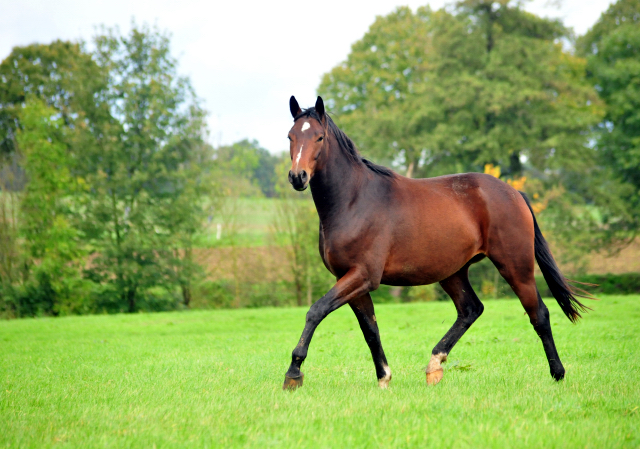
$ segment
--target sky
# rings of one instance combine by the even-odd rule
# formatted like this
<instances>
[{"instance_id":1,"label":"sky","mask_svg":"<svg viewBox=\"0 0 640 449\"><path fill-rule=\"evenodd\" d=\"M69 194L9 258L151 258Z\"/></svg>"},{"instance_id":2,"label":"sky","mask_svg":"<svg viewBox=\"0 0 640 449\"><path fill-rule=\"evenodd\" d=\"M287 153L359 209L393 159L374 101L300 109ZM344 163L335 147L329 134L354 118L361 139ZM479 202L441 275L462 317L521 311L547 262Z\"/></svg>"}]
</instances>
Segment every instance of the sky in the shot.
<instances>
[{"instance_id":1,"label":"sky","mask_svg":"<svg viewBox=\"0 0 640 449\"><path fill-rule=\"evenodd\" d=\"M343 0L301 1L273 1L115 0L0 0L0 60L8 56L13 47L35 43L48 43L57 39L90 41L98 26L117 27L125 34L131 29L131 22L154 24L172 34L172 52L179 62L179 72L189 77L209 116L209 140L215 146L229 144L246 138L258 140L261 146L276 154L288 149L287 133L292 124L288 106L288 98L294 94L302 107L312 107L321 77L346 58L352 44L364 35L377 16L388 14L398 6L407 5L414 10L428 3L434 10L445 6L445 0L422 1L406 0L372 0L368 2L351 2ZM561 1L533 0L525 4L525 9L542 16L560 18L579 35L585 33L611 4L610 0L567 0Z\"/></svg>"}]
</instances>

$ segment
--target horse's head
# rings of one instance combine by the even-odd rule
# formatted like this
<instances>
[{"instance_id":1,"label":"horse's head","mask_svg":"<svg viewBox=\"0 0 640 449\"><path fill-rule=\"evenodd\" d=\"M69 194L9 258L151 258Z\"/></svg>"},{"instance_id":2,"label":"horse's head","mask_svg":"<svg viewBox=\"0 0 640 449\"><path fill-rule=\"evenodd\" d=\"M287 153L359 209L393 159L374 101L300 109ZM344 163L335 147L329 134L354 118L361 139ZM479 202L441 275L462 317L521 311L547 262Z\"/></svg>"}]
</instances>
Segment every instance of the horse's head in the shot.
<instances>
[{"instance_id":1,"label":"horse's head","mask_svg":"<svg viewBox=\"0 0 640 449\"><path fill-rule=\"evenodd\" d=\"M290 142L290 153L292 165L289 175L289 181L296 190L301 191L306 189L315 171L325 143L326 133L326 121L324 105L322 98L318 96L314 109L309 110L304 114L293 95L290 99L290 110L295 122L288 135Z\"/></svg>"}]
</instances>

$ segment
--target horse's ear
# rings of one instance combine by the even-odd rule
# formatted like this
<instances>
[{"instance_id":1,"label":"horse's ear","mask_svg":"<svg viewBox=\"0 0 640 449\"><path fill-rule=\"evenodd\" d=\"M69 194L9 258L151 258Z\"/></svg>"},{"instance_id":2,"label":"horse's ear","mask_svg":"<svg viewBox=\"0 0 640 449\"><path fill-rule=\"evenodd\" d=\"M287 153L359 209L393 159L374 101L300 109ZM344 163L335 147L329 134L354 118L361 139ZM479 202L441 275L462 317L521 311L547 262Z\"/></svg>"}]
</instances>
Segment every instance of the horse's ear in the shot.
<instances>
[{"instance_id":1,"label":"horse's ear","mask_svg":"<svg viewBox=\"0 0 640 449\"><path fill-rule=\"evenodd\" d=\"M318 95L317 100L315 105L315 109L321 120L324 120L325 110L323 99L319 96Z\"/></svg>"},{"instance_id":2,"label":"horse's ear","mask_svg":"<svg viewBox=\"0 0 640 449\"><path fill-rule=\"evenodd\" d=\"M291 96L290 99L289 103L290 107L290 111L294 119L302 112L297 101L294 96Z\"/></svg>"}]
</instances>

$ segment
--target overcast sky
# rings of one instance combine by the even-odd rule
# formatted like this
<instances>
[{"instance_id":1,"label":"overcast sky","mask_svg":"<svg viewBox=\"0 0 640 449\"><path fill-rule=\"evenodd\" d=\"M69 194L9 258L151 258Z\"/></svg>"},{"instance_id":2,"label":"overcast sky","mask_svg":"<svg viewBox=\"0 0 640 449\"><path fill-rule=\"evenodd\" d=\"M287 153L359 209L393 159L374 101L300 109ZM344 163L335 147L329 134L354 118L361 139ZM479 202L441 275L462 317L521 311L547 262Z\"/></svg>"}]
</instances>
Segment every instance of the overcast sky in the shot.
<instances>
[{"instance_id":1,"label":"overcast sky","mask_svg":"<svg viewBox=\"0 0 640 449\"><path fill-rule=\"evenodd\" d=\"M55 39L90 40L97 25L118 26L125 34L130 28L131 19L155 24L172 34L172 53L179 58L181 73L190 77L195 89L209 112L210 140L214 145L231 143L246 138L257 139L262 146L275 153L288 149L286 134L291 125L287 99L293 94L304 108L315 102L315 92L322 75L347 57L352 43L362 37L377 15L385 15L400 5L408 5L414 10L426 1L374 0L367 2L351 2L343 0L303 1L266 1L122 0L0 0L0 59L4 59L14 46L50 42ZM560 8L550 5L549 0L533 0L526 5L526 9L540 15L561 18L580 35L589 29L610 4L611 0L564 0ZM445 0L428 1L433 9L443 7Z\"/></svg>"}]
</instances>

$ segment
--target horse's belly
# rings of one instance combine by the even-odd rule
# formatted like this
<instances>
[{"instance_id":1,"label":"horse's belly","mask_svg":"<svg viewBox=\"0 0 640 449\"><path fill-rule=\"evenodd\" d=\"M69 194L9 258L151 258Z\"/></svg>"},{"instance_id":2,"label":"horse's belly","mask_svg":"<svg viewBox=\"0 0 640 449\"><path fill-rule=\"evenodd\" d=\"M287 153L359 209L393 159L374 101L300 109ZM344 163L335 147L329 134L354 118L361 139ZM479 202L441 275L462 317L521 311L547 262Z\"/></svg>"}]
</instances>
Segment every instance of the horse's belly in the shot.
<instances>
[{"instance_id":1,"label":"horse's belly","mask_svg":"<svg viewBox=\"0 0 640 449\"><path fill-rule=\"evenodd\" d=\"M383 273L381 284L406 286L413 285L425 285L443 280L460 270L472 257L479 253L479 240L469 235L461 239L459 234L457 241L442 242L434 243L430 242L419 245L401 245L391 249Z\"/></svg>"},{"instance_id":2,"label":"horse's belly","mask_svg":"<svg viewBox=\"0 0 640 449\"><path fill-rule=\"evenodd\" d=\"M381 281L382 284L398 286L402 286L425 285L441 281L459 270L466 263L458 261L459 263L435 266L429 264L423 265L409 263L390 267L384 271Z\"/></svg>"}]
</instances>

